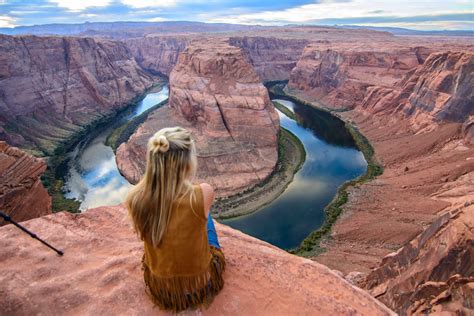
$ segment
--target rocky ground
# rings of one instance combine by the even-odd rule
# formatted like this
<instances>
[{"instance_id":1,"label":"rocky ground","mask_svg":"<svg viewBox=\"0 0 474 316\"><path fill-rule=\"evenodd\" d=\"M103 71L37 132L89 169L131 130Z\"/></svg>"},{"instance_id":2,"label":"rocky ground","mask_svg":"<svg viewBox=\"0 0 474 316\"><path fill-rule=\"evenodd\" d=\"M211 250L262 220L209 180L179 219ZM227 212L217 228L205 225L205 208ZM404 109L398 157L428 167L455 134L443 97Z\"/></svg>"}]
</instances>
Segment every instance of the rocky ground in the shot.
<instances>
[{"instance_id":1,"label":"rocky ground","mask_svg":"<svg viewBox=\"0 0 474 316\"><path fill-rule=\"evenodd\" d=\"M0 228L1 269L0 276L0 292L2 299L2 313L9 315L53 314L150 315L162 314L146 296L141 268L143 245L133 232L124 208L118 206L92 209L78 215L63 212L25 222L25 226L65 251L63 258L59 256L11 225ZM205 315L303 315L315 313L327 315L395 315L363 290L351 285L334 272L316 262L291 255L275 247L225 226L216 224L217 231L226 257L227 269L224 274L225 286L208 310L201 311Z\"/></svg>"},{"instance_id":2,"label":"rocky ground","mask_svg":"<svg viewBox=\"0 0 474 316\"><path fill-rule=\"evenodd\" d=\"M279 138L279 159L274 171L262 182L256 185L234 195L224 198L219 199L213 204L212 211L214 218L218 219L222 219L246 215L258 211L273 201L284 192L287 187L293 180L295 174L300 168L305 160L306 153L303 145L299 139L288 131L281 128Z\"/></svg>"}]
</instances>

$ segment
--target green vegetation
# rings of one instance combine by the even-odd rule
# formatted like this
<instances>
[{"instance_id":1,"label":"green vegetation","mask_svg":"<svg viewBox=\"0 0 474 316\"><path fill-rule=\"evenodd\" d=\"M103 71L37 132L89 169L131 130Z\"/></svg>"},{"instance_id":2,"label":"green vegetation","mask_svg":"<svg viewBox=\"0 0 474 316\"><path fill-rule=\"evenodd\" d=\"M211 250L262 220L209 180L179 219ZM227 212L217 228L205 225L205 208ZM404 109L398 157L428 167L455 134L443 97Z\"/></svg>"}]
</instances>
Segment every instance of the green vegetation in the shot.
<instances>
[{"instance_id":1,"label":"green vegetation","mask_svg":"<svg viewBox=\"0 0 474 316\"><path fill-rule=\"evenodd\" d=\"M306 151L304 146L300 139L294 134L290 131L282 127L280 127L279 135L278 159L277 167L274 172L283 172L289 168L292 161L287 156L284 145L285 141L292 143L298 150L300 154L300 159L297 163L296 167L293 173L298 172L301 168L306 159Z\"/></svg>"},{"instance_id":2,"label":"green vegetation","mask_svg":"<svg viewBox=\"0 0 474 316\"><path fill-rule=\"evenodd\" d=\"M41 177L43 184L52 198L52 211L55 212L64 211L68 211L72 213L79 213L80 202L74 199L70 199L65 197L62 190L64 183L62 179L57 179L54 175L54 171L49 167Z\"/></svg>"},{"instance_id":3,"label":"green vegetation","mask_svg":"<svg viewBox=\"0 0 474 316\"><path fill-rule=\"evenodd\" d=\"M106 140L105 144L111 147L115 151L122 143L127 141L130 137L142 123L144 123L150 113L168 103L168 99L166 99L140 114L124 124L113 130L111 134L109 134Z\"/></svg>"},{"instance_id":4,"label":"green vegetation","mask_svg":"<svg viewBox=\"0 0 474 316\"><path fill-rule=\"evenodd\" d=\"M359 149L363 154L368 164L366 173L358 178L345 183L339 188L335 197L331 203L325 208L325 222L318 230L314 231L303 240L298 248L290 250L291 253L306 257L317 255L323 251L320 247L320 241L324 238L328 238L330 231L331 233L332 226L336 221L343 210L343 206L347 203L349 196L347 191L349 187L360 185L373 179L383 173L383 167L376 161L374 150L367 138L353 125L346 123L346 127L352 135Z\"/></svg>"},{"instance_id":5,"label":"green vegetation","mask_svg":"<svg viewBox=\"0 0 474 316\"><path fill-rule=\"evenodd\" d=\"M294 113L292 111L282 104L276 101L273 101L274 106L281 112L285 114L288 117L296 121L296 117Z\"/></svg>"},{"instance_id":6,"label":"green vegetation","mask_svg":"<svg viewBox=\"0 0 474 316\"><path fill-rule=\"evenodd\" d=\"M292 176L300 170L306 158L306 152L303 144L298 137L288 130L280 126L278 137L278 160L273 172L262 181L246 190L225 198L219 198L213 205L213 209L232 209L246 203L246 200L258 201L258 195L265 195L276 187L275 183L286 182L286 186L290 183L292 178L288 181L285 175L291 173ZM220 220L227 219L249 214L257 211L272 201L268 200L264 203L257 203L255 207L246 208L244 212L230 212L226 214L217 214L216 218ZM278 193L274 198L278 197Z\"/></svg>"}]
</instances>

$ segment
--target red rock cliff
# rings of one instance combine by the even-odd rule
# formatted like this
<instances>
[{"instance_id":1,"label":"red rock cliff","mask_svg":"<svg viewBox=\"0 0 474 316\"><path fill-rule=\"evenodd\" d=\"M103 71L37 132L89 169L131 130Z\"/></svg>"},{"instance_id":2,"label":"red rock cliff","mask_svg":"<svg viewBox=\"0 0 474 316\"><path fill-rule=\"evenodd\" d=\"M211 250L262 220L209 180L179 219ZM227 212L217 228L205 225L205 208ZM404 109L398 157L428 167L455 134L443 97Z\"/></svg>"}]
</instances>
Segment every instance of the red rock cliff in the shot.
<instances>
[{"instance_id":1,"label":"red rock cliff","mask_svg":"<svg viewBox=\"0 0 474 316\"><path fill-rule=\"evenodd\" d=\"M212 183L217 190L218 194L222 196L241 191L261 181L271 173L277 161L277 134L279 130L279 118L259 77L245 59L241 50L225 43L215 42L211 45L196 43L191 45L180 55L178 63L170 75L170 91L169 106L159 109L150 115L147 120L126 143L121 145L117 152L118 165L123 174L132 182L137 182L144 170L145 162L146 141L155 132L162 127L180 125L191 130L196 138L199 162L198 179Z\"/></svg>"},{"instance_id":2,"label":"red rock cliff","mask_svg":"<svg viewBox=\"0 0 474 316\"><path fill-rule=\"evenodd\" d=\"M121 108L152 85L154 79L138 65L125 45L119 42L93 40L88 38L23 36L17 37L0 35L0 138L8 141L12 144L42 151L47 154L51 154L58 144L93 121Z\"/></svg>"},{"instance_id":3,"label":"red rock cliff","mask_svg":"<svg viewBox=\"0 0 474 316\"><path fill-rule=\"evenodd\" d=\"M450 122L465 122L470 115L474 114L474 53L466 52L445 52L431 54L426 61L392 88L370 87L362 106L370 112L399 112L411 118L412 123L416 129L428 127L433 128L433 123Z\"/></svg>"},{"instance_id":4,"label":"red rock cliff","mask_svg":"<svg viewBox=\"0 0 474 316\"><path fill-rule=\"evenodd\" d=\"M44 161L33 157L17 148L11 146L0 140L0 211L10 215L16 221L24 221L51 213L51 200L39 177L46 169L46 165ZM0 226L6 223L2 220L0 220Z\"/></svg>"},{"instance_id":5,"label":"red rock cliff","mask_svg":"<svg viewBox=\"0 0 474 316\"><path fill-rule=\"evenodd\" d=\"M189 38L185 36L149 36L145 37L126 40L124 42L127 47L128 47L138 63L144 68L152 72L160 73L169 76L173 68L177 64L179 53L183 51L189 41Z\"/></svg>"},{"instance_id":6,"label":"red rock cliff","mask_svg":"<svg viewBox=\"0 0 474 316\"><path fill-rule=\"evenodd\" d=\"M290 72L295 66L303 51L304 47L308 44L308 40L298 39L288 39L273 37L264 37L260 36L250 37L247 36L243 37L229 37L229 44L242 48L250 63L262 80L286 80L290 78Z\"/></svg>"},{"instance_id":7,"label":"red rock cliff","mask_svg":"<svg viewBox=\"0 0 474 316\"><path fill-rule=\"evenodd\" d=\"M453 210L441 216L436 220L420 235L395 253L390 254L384 258L380 266L367 277L366 286L375 297L402 314L445 312L460 314L472 312L474 296L474 265L472 261L474 257L474 204Z\"/></svg>"},{"instance_id":8,"label":"red rock cliff","mask_svg":"<svg viewBox=\"0 0 474 316\"><path fill-rule=\"evenodd\" d=\"M304 50L303 54L296 66L292 71L288 87L298 90L315 99L326 107L336 109L351 109L358 105L365 98L367 87L374 86L391 87L409 71L423 62L427 55L427 50L422 48L410 48L406 49L396 48L386 50L376 49L366 51L349 47L334 48L320 44L314 43L308 45Z\"/></svg>"}]
</instances>

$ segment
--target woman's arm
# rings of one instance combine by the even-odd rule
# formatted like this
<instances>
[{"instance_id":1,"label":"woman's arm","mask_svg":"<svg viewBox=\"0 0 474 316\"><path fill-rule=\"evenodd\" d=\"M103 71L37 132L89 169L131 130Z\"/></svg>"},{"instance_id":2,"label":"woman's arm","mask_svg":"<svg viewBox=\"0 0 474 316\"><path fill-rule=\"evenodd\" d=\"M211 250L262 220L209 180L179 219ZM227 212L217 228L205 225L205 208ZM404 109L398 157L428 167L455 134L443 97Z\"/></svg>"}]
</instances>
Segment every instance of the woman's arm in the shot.
<instances>
[{"instance_id":1,"label":"woman's arm","mask_svg":"<svg viewBox=\"0 0 474 316\"><path fill-rule=\"evenodd\" d=\"M201 183L200 186L203 193L204 213L205 217L207 218L209 214L209 212L215 197L215 192L211 185L210 185L206 183Z\"/></svg>"}]
</instances>

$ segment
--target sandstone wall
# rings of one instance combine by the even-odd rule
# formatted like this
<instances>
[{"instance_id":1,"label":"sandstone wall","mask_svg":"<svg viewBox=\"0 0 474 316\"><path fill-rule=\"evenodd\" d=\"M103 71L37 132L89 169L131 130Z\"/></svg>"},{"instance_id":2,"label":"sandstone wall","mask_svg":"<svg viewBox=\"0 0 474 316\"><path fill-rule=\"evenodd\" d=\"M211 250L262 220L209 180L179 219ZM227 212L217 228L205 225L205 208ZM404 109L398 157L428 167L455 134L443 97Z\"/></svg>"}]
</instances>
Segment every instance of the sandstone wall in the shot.
<instances>
[{"instance_id":1,"label":"sandstone wall","mask_svg":"<svg viewBox=\"0 0 474 316\"><path fill-rule=\"evenodd\" d=\"M134 98L142 94L153 82L153 78L138 65L125 45L119 42L104 41L87 38L22 36L14 37L1 35L0 40L0 139L5 140L14 145L35 149L50 155L58 144L93 121L121 108Z\"/></svg>"},{"instance_id":2,"label":"sandstone wall","mask_svg":"<svg viewBox=\"0 0 474 316\"><path fill-rule=\"evenodd\" d=\"M147 36L149 37L144 37L126 40L124 41L125 45L129 48L139 65L151 72L164 74L164 75L169 76L178 59L179 53L184 50L190 39L185 36Z\"/></svg>"},{"instance_id":3,"label":"sandstone wall","mask_svg":"<svg viewBox=\"0 0 474 316\"><path fill-rule=\"evenodd\" d=\"M292 70L288 88L302 91L308 96L312 97L326 107L334 109L352 109L362 102L366 94L366 90L372 86L391 87L398 81L402 79L407 72L415 68L424 61L427 55L427 49L421 48L389 48L385 50L378 49L368 50L353 49L349 47L340 47L313 43L306 46L301 57L293 70Z\"/></svg>"},{"instance_id":4,"label":"sandstone wall","mask_svg":"<svg viewBox=\"0 0 474 316\"><path fill-rule=\"evenodd\" d=\"M248 60L262 80L266 81L271 80L288 80L290 77L290 72L295 66L302 53L304 48L309 42L303 39L288 39L273 37L267 37L257 36L253 37L247 36L242 37L229 37L229 44L241 48L248 59Z\"/></svg>"},{"instance_id":5,"label":"sandstone wall","mask_svg":"<svg viewBox=\"0 0 474 316\"><path fill-rule=\"evenodd\" d=\"M370 111L385 111L400 112L411 118L412 123L416 129L429 127L433 129L433 123L450 122L456 122L461 123L467 120L470 115L474 114L474 53L464 52L432 53L423 65L418 66L413 72L409 74L392 89L376 87L371 88L362 106Z\"/></svg>"},{"instance_id":6,"label":"sandstone wall","mask_svg":"<svg viewBox=\"0 0 474 316\"><path fill-rule=\"evenodd\" d=\"M332 229L331 241L323 246L327 251L315 259L347 273L354 270L367 272L375 268L366 279L365 285L375 297L402 314L451 313L468 313L473 309L474 286L472 257L474 253L472 229L474 215L474 168L472 139L473 87L473 54L469 52L441 52L430 54L424 63L412 69L394 85L373 85L368 87L366 96L354 110L339 114L344 118L355 123L374 146L378 160L384 166L384 173L375 180L349 190L349 202L344 206L345 212ZM379 266L380 257L384 258Z\"/></svg>"},{"instance_id":7,"label":"sandstone wall","mask_svg":"<svg viewBox=\"0 0 474 316\"><path fill-rule=\"evenodd\" d=\"M29 155L17 148L9 146L6 142L0 141L0 211L10 215L12 219L18 222L27 220L52 213L51 212L51 199L43 185L40 179L41 174L46 170L46 163L42 160ZM0 218L0 226L6 224Z\"/></svg>"},{"instance_id":8,"label":"sandstone wall","mask_svg":"<svg viewBox=\"0 0 474 316\"><path fill-rule=\"evenodd\" d=\"M279 117L270 100L267 91L239 48L231 46L223 42L215 42L211 45L200 43L191 44L180 56L178 62L170 76L170 91L169 106L156 110L126 143L121 145L117 152L117 160L120 171L131 181L137 183L145 166L146 142L153 133L163 127L179 125L191 129L197 142L199 165L198 181L209 181L217 190L219 196L223 196L241 191L261 181L271 173L277 161L277 136L279 129Z\"/></svg>"}]
</instances>

